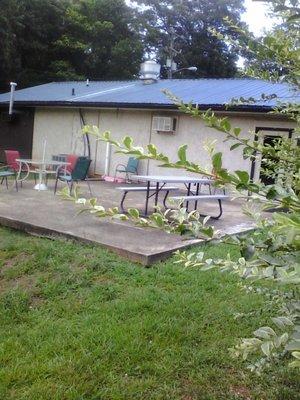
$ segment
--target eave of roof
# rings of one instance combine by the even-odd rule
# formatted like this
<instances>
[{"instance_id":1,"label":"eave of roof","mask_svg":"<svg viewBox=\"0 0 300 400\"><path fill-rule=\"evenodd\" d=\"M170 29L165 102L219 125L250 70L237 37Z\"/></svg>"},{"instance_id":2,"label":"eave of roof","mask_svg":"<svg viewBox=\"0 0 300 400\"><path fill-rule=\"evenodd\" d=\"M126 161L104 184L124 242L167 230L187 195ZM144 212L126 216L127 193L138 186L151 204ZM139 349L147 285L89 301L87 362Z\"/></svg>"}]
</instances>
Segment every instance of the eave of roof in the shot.
<instances>
[{"instance_id":1,"label":"eave of roof","mask_svg":"<svg viewBox=\"0 0 300 400\"><path fill-rule=\"evenodd\" d=\"M146 103L133 103L101 102L79 102L53 101L52 102L46 101L34 101L32 102L28 101L24 102L18 101L14 103L14 107L26 107L30 108L35 107L45 107L52 108L50 107L79 108L100 108L109 109L113 108L120 109L135 109L170 110L178 110L178 106L176 104ZM193 106L197 106L201 110L206 110L234 112L250 112L267 113L275 109L270 106L246 105L234 105L234 106L214 104L193 104ZM0 107L7 106L9 102L0 103Z\"/></svg>"}]
</instances>

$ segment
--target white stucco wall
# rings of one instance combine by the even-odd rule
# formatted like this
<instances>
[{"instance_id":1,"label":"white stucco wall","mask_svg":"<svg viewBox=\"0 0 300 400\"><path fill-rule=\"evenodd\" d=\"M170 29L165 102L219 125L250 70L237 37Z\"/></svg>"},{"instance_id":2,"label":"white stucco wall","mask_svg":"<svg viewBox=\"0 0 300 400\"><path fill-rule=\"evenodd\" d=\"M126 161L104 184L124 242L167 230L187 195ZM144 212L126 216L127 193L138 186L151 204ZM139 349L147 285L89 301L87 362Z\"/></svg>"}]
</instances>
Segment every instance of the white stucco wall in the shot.
<instances>
[{"instance_id":1,"label":"white stucco wall","mask_svg":"<svg viewBox=\"0 0 300 400\"><path fill-rule=\"evenodd\" d=\"M110 131L113 138L120 140L126 135L133 137L135 144L145 146L150 142L156 145L160 151L164 152L172 159L176 159L176 150L182 144L188 144L188 155L189 159L200 164L205 167L210 168L208 153L203 149L206 142L216 141L216 150L223 152L223 165L231 170L242 169L246 170L250 173L251 163L247 160L243 160L241 150L237 149L232 152L229 151L230 143L223 143L224 136L220 133L206 127L202 121L194 119L186 115L172 114L178 117L177 129L175 135L152 132L152 115L168 115L168 113L143 110L116 110L92 109L83 111L83 116L86 124L98 125L100 132ZM44 139L47 139L47 153L48 157L61 153L74 153L79 155L83 154L84 147L81 133L81 123L78 109L62 109L38 108L35 113L33 144L33 157L41 157ZM242 136L246 138L250 135L249 131L254 132L256 127L275 128L292 128L294 123L274 119L264 116L235 116L230 117L231 124L242 128ZM95 138L91 137L91 157L93 161L91 168L92 172L103 174L105 165L106 143L96 142ZM140 162L139 173L144 174L152 174L156 173L168 175L173 174L183 174L181 170L160 169L155 162L148 162L144 160ZM126 156L114 154L114 149L112 149L109 170L109 174L113 175L117 164L121 162L126 164L127 160ZM259 175L259 165L256 169L256 179Z\"/></svg>"}]
</instances>

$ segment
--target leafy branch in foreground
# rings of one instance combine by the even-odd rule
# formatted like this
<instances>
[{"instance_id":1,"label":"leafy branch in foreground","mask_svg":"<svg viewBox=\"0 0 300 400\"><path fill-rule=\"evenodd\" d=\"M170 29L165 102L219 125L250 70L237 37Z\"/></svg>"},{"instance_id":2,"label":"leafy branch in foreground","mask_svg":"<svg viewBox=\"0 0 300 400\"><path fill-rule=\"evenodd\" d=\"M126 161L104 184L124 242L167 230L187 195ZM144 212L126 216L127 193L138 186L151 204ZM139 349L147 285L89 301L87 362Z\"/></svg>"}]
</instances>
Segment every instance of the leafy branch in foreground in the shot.
<instances>
[{"instance_id":1,"label":"leafy branch in foreground","mask_svg":"<svg viewBox=\"0 0 300 400\"><path fill-rule=\"evenodd\" d=\"M211 239L218 236L219 232L214 230L213 226L206 225L209 220L209 216L201 220L197 211L187 212L186 208L179 204L173 209L169 209L163 212L159 207L147 218L142 217L138 209L134 208L128 209L128 214L120 213L118 207L106 208L99 204L97 198L93 198L87 199L80 196L79 188L77 185L74 190L74 195L70 194L68 187L61 190L59 194L65 200L73 201L77 205L81 207L79 213L87 212L99 218L110 218L124 221L128 221L138 226L149 228L155 228L163 230L169 233L183 234L186 239L193 238Z\"/></svg>"},{"instance_id":2,"label":"leafy branch in foreground","mask_svg":"<svg viewBox=\"0 0 300 400\"><path fill-rule=\"evenodd\" d=\"M274 149L270 146L264 146L254 140L251 143L250 139L241 139L239 136L241 132L241 128L232 128L230 123L227 118L219 118L209 111L202 114L197 108L191 105L185 105L180 101L180 109L194 117L200 117L206 122L208 126L226 134L225 142L233 139L235 142L230 149L232 151L242 146L244 150L243 153L245 158L263 157L266 161L266 165L270 168L270 163L276 161L279 167L282 165L281 183L267 186L260 182L254 182L250 179L249 172L238 170L231 172L223 167L222 162L222 152L216 152L211 154L212 166L212 171L209 171L205 168L195 163L188 160L187 153L188 146L184 144L177 149L178 160L172 162L167 155L158 151L155 145L149 144L146 149L140 146L134 145L133 140L130 136L125 136L121 143L111 138L110 132L107 131L101 134L98 127L86 125L83 129L83 133L94 135L98 140L111 143L116 149L116 152L133 156L140 160L147 159L161 162L160 167L178 169L182 169L186 171L203 175L213 178L216 186L222 187L227 186L233 191L240 193L244 196L248 192L257 193L256 201L265 202L265 208L285 207L289 207L293 210L300 210L300 202L295 190L300 189L300 177L299 173L300 163L300 148L296 146L294 142L289 139L281 141L279 145ZM276 170L266 171L266 173L277 174ZM284 173L288 165L289 170L289 174ZM255 150L256 155L252 154Z\"/></svg>"}]
</instances>

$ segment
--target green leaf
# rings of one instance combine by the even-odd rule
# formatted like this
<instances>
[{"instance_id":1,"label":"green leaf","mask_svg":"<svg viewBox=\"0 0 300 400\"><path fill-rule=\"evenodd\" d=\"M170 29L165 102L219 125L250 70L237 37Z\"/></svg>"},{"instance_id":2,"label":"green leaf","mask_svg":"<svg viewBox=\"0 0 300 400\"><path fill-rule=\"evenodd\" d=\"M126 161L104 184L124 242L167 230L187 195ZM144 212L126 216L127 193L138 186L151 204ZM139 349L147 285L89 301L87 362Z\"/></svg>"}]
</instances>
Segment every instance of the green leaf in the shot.
<instances>
[{"instance_id":1,"label":"green leaf","mask_svg":"<svg viewBox=\"0 0 300 400\"><path fill-rule=\"evenodd\" d=\"M300 351L294 351L293 353L292 351L292 356L299 360L300 360Z\"/></svg>"},{"instance_id":2,"label":"green leaf","mask_svg":"<svg viewBox=\"0 0 300 400\"><path fill-rule=\"evenodd\" d=\"M229 118L225 118L220 121L220 126L226 131L230 131L231 129L231 125L228 119Z\"/></svg>"},{"instance_id":3,"label":"green leaf","mask_svg":"<svg viewBox=\"0 0 300 400\"><path fill-rule=\"evenodd\" d=\"M150 218L156 223L158 227L162 227L164 226L164 222L163 217L159 214L154 213Z\"/></svg>"},{"instance_id":4,"label":"green leaf","mask_svg":"<svg viewBox=\"0 0 300 400\"><path fill-rule=\"evenodd\" d=\"M247 184L249 181L249 175L246 171L242 171L238 170L236 171L235 172L235 173L238 177L240 179L241 183Z\"/></svg>"},{"instance_id":5,"label":"green leaf","mask_svg":"<svg viewBox=\"0 0 300 400\"><path fill-rule=\"evenodd\" d=\"M157 154L157 149L155 145L151 144L150 143L147 147L150 154L154 156L158 155Z\"/></svg>"},{"instance_id":6,"label":"green leaf","mask_svg":"<svg viewBox=\"0 0 300 400\"><path fill-rule=\"evenodd\" d=\"M212 156L212 162L213 168L217 171L221 169L222 167L222 153L220 152L216 153Z\"/></svg>"},{"instance_id":7,"label":"green leaf","mask_svg":"<svg viewBox=\"0 0 300 400\"><path fill-rule=\"evenodd\" d=\"M241 132L241 128L237 127L236 126L233 130L234 135L237 137L239 136Z\"/></svg>"},{"instance_id":8,"label":"green leaf","mask_svg":"<svg viewBox=\"0 0 300 400\"><path fill-rule=\"evenodd\" d=\"M133 139L129 136L125 136L123 140L123 143L127 149L131 149L133 141Z\"/></svg>"},{"instance_id":9,"label":"green leaf","mask_svg":"<svg viewBox=\"0 0 300 400\"><path fill-rule=\"evenodd\" d=\"M283 329L284 328L287 326L291 326L295 324L288 318L284 316L282 317L276 317L272 318L272 320L278 327Z\"/></svg>"},{"instance_id":10,"label":"green leaf","mask_svg":"<svg viewBox=\"0 0 300 400\"><path fill-rule=\"evenodd\" d=\"M230 148L230 152L231 151L241 146L243 144L241 143L237 143L233 144Z\"/></svg>"},{"instance_id":11,"label":"green leaf","mask_svg":"<svg viewBox=\"0 0 300 400\"><path fill-rule=\"evenodd\" d=\"M185 162L186 162L186 154L187 146L186 144L181 146L180 146L178 150L178 157L180 161Z\"/></svg>"},{"instance_id":12,"label":"green leaf","mask_svg":"<svg viewBox=\"0 0 300 400\"><path fill-rule=\"evenodd\" d=\"M241 249L241 255L247 260L251 259L254 256L255 252L255 247L252 245L247 245L246 247Z\"/></svg>"},{"instance_id":13,"label":"green leaf","mask_svg":"<svg viewBox=\"0 0 300 400\"><path fill-rule=\"evenodd\" d=\"M277 336L276 335L275 331L272 328L268 327L262 327L254 331L254 335L261 338L265 339L269 339L273 336Z\"/></svg>"},{"instance_id":14,"label":"green leaf","mask_svg":"<svg viewBox=\"0 0 300 400\"><path fill-rule=\"evenodd\" d=\"M137 219L138 219L140 215L139 216L139 211L137 209L133 208L129 208L128 211L128 213L132 218Z\"/></svg>"},{"instance_id":15,"label":"green leaf","mask_svg":"<svg viewBox=\"0 0 300 400\"><path fill-rule=\"evenodd\" d=\"M262 343L261 348L262 352L268 357L271 355L271 351L273 347L273 343L271 341L267 341L267 342Z\"/></svg>"},{"instance_id":16,"label":"green leaf","mask_svg":"<svg viewBox=\"0 0 300 400\"><path fill-rule=\"evenodd\" d=\"M277 196L277 192L275 188L273 187L271 187L268 191L266 195L266 197L268 200L272 200Z\"/></svg>"}]
</instances>

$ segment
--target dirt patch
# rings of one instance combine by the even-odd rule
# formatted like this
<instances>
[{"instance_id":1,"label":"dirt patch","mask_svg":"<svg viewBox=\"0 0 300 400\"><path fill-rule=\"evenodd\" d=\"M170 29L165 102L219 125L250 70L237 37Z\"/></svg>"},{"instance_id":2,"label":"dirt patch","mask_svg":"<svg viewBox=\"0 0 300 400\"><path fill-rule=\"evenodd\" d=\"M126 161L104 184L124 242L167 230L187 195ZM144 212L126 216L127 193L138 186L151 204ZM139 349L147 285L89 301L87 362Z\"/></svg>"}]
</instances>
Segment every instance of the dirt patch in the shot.
<instances>
[{"instance_id":1,"label":"dirt patch","mask_svg":"<svg viewBox=\"0 0 300 400\"><path fill-rule=\"evenodd\" d=\"M39 290L36 285L36 283L41 274L34 274L30 275L23 275L19 277L11 279L8 279L0 278L0 294L7 291L11 290L20 289L27 291L30 293L34 294L39 292Z\"/></svg>"},{"instance_id":2,"label":"dirt patch","mask_svg":"<svg viewBox=\"0 0 300 400\"><path fill-rule=\"evenodd\" d=\"M243 386L233 386L230 388L230 392L239 398L245 400L250 400L252 399L250 390L247 387Z\"/></svg>"},{"instance_id":3,"label":"dirt patch","mask_svg":"<svg viewBox=\"0 0 300 400\"><path fill-rule=\"evenodd\" d=\"M19 252L18 254L6 260L4 260L2 265L0 268L0 273L1 275L6 271L14 267L15 265L20 264L33 259L33 255L25 252Z\"/></svg>"}]
</instances>

